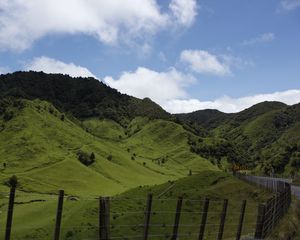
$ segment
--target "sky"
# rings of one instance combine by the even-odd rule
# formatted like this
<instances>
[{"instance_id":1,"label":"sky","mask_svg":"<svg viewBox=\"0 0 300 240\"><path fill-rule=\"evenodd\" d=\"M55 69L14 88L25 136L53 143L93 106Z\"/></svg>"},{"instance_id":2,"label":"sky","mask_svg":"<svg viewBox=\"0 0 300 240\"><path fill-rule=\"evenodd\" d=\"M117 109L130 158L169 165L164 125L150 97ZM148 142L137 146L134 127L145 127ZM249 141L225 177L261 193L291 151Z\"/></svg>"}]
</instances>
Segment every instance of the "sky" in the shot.
<instances>
[{"instance_id":1,"label":"sky","mask_svg":"<svg viewBox=\"0 0 300 240\"><path fill-rule=\"evenodd\" d=\"M263 101L280 101L291 105L300 102L300 0L139 0L0 0L0 74L23 70L43 71L49 73L63 73L73 76L94 77L121 92L140 98L149 97L169 112L174 113L190 112L202 109L217 109L224 112L237 112Z\"/></svg>"}]
</instances>

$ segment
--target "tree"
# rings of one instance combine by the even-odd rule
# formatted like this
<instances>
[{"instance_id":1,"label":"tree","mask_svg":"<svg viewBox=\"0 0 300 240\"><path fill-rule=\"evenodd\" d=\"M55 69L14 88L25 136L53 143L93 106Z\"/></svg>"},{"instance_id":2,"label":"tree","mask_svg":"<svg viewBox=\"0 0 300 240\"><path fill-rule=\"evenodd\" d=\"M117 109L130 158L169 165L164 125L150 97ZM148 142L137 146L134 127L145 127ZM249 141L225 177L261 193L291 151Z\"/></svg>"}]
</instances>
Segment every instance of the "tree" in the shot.
<instances>
[{"instance_id":1,"label":"tree","mask_svg":"<svg viewBox=\"0 0 300 240\"><path fill-rule=\"evenodd\" d=\"M17 176L13 175L14 176L11 176L7 182L7 185L11 187L17 187L18 183L18 179Z\"/></svg>"}]
</instances>

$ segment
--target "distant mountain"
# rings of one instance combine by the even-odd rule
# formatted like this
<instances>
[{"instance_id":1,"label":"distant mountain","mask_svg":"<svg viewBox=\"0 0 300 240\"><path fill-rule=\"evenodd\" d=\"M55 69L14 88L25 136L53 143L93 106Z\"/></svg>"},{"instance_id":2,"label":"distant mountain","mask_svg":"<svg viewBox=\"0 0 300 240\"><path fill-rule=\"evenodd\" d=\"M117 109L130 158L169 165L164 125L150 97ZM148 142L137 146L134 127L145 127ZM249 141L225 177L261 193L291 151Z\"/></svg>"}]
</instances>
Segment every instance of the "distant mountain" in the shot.
<instances>
[{"instance_id":1,"label":"distant mountain","mask_svg":"<svg viewBox=\"0 0 300 240\"><path fill-rule=\"evenodd\" d=\"M64 112L70 112L76 117L82 119L92 117L106 118L111 119L123 124L137 116L147 116L151 118L155 118L166 119L170 118L170 114L163 110L160 106L148 99L141 100L118 92L118 91L107 86L103 83L93 78L73 78L67 75L57 74L46 74L42 72L34 72L16 72L12 74L0 75L0 98L11 96L30 100L37 99L45 100L51 103L60 110Z\"/></svg>"},{"instance_id":2,"label":"distant mountain","mask_svg":"<svg viewBox=\"0 0 300 240\"><path fill-rule=\"evenodd\" d=\"M235 151L235 160L241 164L246 165L251 168L256 167L256 170L265 173L275 172L288 174L298 172L300 168L300 104L289 106L280 102L262 102L238 113L231 114L227 114L214 110L204 110L186 114L182 114L176 115L182 122L190 127L195 129L199 132L204 132L207 136L225 139ZM215 157L219 149L213 149L213 153L211 157ZM195 151L204 152L201 150L195 148ZM215 148L219 148L218 144Z\"/></svg>"},{"instance_id":3,"label":"distant mountain","mask_svg":"<svg viewBox=\"0 0 300 240\"><path fill-rule=\"evenodd\" d=\"M228 114L229 113L224 113L220 111L212 109L200 110L191 113L181 114L174 114L177 118L186 123L192 124L192 125L196 123L205 128L211 129L216 127L225 122L240 122L247 121L260 115L273 110L280 109L287 107L287 105L283 103L279 102L262 102L240 112Z\"/></svg>"},{"instance_id":4,"label":"distant mountain","mask_svg":"<svg viewBox=\"0 0 300 240\"><path fill-rule=\"evenodd\" d=\"M201 110L190 113L184 114L175 114L176 117L180 120L188 124L194 125L195 124L199 124L201 127L210 129L216 127L220 124L229 119L231 115L229 114L224 113L217 110L209 109L205 110Z\"/></svg>"}]
</instances>

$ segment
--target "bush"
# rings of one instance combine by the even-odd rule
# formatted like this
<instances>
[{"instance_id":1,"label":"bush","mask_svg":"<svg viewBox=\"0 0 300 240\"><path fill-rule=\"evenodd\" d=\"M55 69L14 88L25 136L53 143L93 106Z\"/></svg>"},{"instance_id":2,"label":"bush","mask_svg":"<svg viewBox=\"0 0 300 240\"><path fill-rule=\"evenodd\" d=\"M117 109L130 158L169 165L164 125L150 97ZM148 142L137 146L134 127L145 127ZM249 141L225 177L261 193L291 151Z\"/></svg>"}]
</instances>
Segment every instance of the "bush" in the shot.
<instances>
[{"instance_id":1,"label":"bush","mask_svg":"<svg viewBox=\"0 0 300 240\"><path fill-rule=\"evenodd\" d=\"M107 160L111 161L113 157L111 156L113 155L109 155L107 158Z\"/></svg>"},{"instance_id":2,"label":"bush","mask_svg":"<svg viewBox=\"0 0 300 240\"><path fill-rule=\"evenodd\" d=\"M92 156L93 153L90 155L82 151L79 151L77 154L78 160L83 164L87 166L88 166L94 163L95 159L95 155L93 159Z\"/></svg>"}]
</instances>

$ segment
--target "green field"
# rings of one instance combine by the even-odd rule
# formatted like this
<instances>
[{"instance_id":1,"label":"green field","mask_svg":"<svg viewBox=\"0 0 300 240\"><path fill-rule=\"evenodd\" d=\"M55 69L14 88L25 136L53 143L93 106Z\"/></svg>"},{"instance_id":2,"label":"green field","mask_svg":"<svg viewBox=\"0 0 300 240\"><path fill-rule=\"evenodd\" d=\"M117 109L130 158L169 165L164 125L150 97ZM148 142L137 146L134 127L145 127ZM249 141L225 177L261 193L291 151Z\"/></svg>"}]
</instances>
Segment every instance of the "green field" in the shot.
<instances>
[{"instance_id":1,"label":"green field","mask_svg":"<svg viewBox=\"0 0 300 240\"><path fill-rule=\"evenodd\" d=\"M270 194L238 180L225 173L210 171L205 171L199 174L183 178L179 180L158 185L139 187L111 197L111 233L112 239L131 239L135 236L141 236L143 231L144 213L147 193L153 193L153 203L149 235L156 239L169 239L174 221L177 196L183 196L183 205L179 231L180 239L197 239L204 197L210 198L210 204L205 239L216 239L217 229L219 228L220 214L224 197L229 199L228 213L225 226L224 239L230 239L235 236L242 200L247 199L247 204L245 222L245 227L243 231L243 236L253 235L255 226L257 205L266 199ZM57 201L57 196L46 194L29 194L18 190L16 200L12 235L13 239L50 239L53 235ZM65 196L62 225L62 239L96 239L98 231L98 196L91 194L83 194L77 197ZM7 204L7 199L1 197L1 213L0 225L4 227Z\"/></svg>"}]
</instances>

